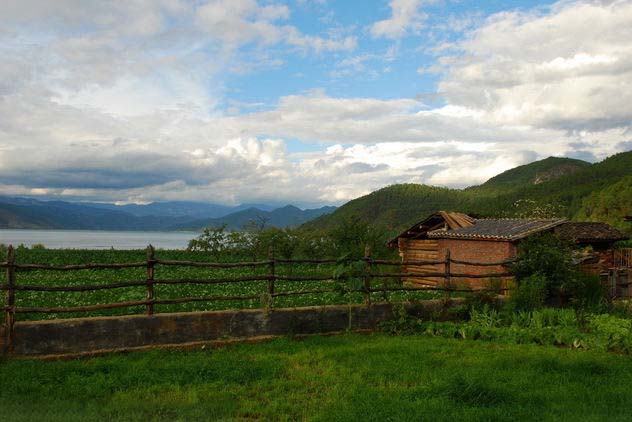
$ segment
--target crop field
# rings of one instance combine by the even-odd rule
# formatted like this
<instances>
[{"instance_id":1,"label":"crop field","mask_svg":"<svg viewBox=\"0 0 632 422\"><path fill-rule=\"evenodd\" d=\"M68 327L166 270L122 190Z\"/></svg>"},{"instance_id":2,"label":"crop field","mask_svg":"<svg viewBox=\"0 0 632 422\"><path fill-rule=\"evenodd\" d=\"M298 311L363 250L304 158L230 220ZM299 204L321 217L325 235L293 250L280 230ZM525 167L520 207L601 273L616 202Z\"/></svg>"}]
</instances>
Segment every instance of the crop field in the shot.
<instances>
[{"instance_id":1,"label":"crop field","mask_svg":"<svg viewBox=\"0 0 632 422\"><path fill-rule=\"evenodd\" d=\"M222 300L206 302L155 305L155 312L173 312L230 309L245 309L262 307L262 297L267 291L266 280L215 284L155 284L155 298L162 299L188 297L253 295L258 298L247 300ZM106 284L116 282L146 280L146 268L123 268L119 269L96 269L69 271L31 270L17 272L17 285L73 286ZM146 298L146 289L143 285L116 289L87 292L56 292L16 291L16 305L34 307L68 307L141 300ZM73 264L138 262L146 259L146 250L58 250L18 248L16 253L17 263L24 264L69 265ZM335 292L275 297L272 307L315 306L333 304L362 303L364 299L362 293L345 291L345 286L342 282L328 281L279 281L275 282L275 291L306 290L329 288L340 288ZM269 270L267 266L240 268L208 268L156 265L155 279L189 278L193 279L230 278L258 275L265 276ZM333 277L337 264L276 264L275 270L277 276L310 276ZM145 307L141 306L76 313L50 314L38 313L18 315L18 320L24 320L145 313ZM212 262L217 260L206 253L171 250L156 250L156 257L161 259ZM423 299L441 296L434 292L390 292L388 298L392 301ZM372 292L372 301L385 300L385 294ZM378 283L398 284L396 279L374 280ZM237 257L232 261L241 261L244 257Z\"/></svg>"},{"instance_id":2,"label":"crop field","mask_svg":"<svg viewBox=\"0 0 632 422\"><path fill-rule=\"evenodd\" d=\"M559 421L596 420L623 421L629 419L632 402L632 359L612 353L563 349L550 346L502 344L414 335L394 337L382 334L368 336L348 335L333 337L314 337L302 340L281 339L259 344L242 344L220 349L140 352L77 360L52 362L11 360L0 363L0 421L209 421L214 420L305 421L510 420Z\"/></svg>"}]
</instances>

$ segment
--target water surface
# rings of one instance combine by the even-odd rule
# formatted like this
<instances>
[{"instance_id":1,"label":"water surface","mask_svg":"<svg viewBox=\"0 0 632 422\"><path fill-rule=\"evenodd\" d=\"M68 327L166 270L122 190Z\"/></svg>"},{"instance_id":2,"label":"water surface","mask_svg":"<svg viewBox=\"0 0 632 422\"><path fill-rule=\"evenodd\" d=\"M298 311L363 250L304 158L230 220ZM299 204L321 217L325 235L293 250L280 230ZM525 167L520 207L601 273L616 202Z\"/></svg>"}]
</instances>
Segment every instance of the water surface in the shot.
<instances>
[{"instance_id":1,"label":"water surface","mask_svg":"<svg viewBox=\"0 0 632 422\"><path fill-rule=\"evenodd\" d=\"M21 245L30 246L37 244L43 244L46 248L59 249L65 248L80 249L144 249L150 244L157 248L168 249L185 249L189 241L199 234L193 232L166 232L144 231L103 231L81 230L24 230L0 229L0 243L7 245L11 244L15 246Z\"/></svg>"}]
</instances>

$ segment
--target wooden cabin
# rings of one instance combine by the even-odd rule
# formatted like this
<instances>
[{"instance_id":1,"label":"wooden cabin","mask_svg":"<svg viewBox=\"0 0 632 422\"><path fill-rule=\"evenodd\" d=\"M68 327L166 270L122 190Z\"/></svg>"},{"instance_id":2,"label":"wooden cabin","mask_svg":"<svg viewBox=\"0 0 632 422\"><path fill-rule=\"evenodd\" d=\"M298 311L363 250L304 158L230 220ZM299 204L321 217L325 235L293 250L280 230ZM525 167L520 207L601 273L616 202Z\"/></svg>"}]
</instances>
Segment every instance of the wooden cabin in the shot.
<instances>
[{"instance_id":1,"label":"wooden cabin","mask_svg":"<svg viewBox=\"0 0 632 422\"><path fill-rule=\"evenodd\" d=\"M429 238L427 234L436 230L455 230L470 226L474 223L475 219L465 214L454 212L439 211L433 214L411 227L389 242L389 246L392 248L398 247L400 256L403 262L410 261L440 261L445 257L439 253L439 244L438 240ZM415 265L408 266L404 265L401 269L402 272L413 274L424 274L445 271L441 265L425 265L421 266ZM419 284L436 284L442 278L432 277L415 277L402 279L405 282L411 282Z\"/></svg>"},{"instance_id":2,"label":"wooden cabin","mask_svg":"<svg viewBox=\"0 0 632 422\"><path fill-rule=\"evenodd\" d=\"M606 223L600 222L568 222L554 229L554 233L561 238L570 242L577 246L578 249L583 249L585 259L579 259L583 271L588 274L597 275L604 271L619 265L616 261L615 254L613 247L615 242L628 239L628 236Z\"/></svg>"},{"instance_id":3,"label":"wooden cabin","mask_svg":"<svg viewBox=\"0 0 632 422\"><path fill-rule=\"evenodd\" d=\"M604 223L585 223L570 222L563 218L541 219L504 218L500 219L477 219L461 213L441 211L430 216L403 232L389 242L389 246L398 248L402 261L443 261L449 249L451 260L484 263L493 263L507 261L516 257L517 246L522 239L538 233L551 232L581 247L589 246L603 255L598 260L598 268L607 268L613 261L607 259L608 251L612 254L612 243L628 238L623 233ZM451 273L479 275L507 272L502 265L476 266L458 263L451 263ZM440 264L419 266L403 265L402 272L422 274L444 272L444 267ZM477 288L488 286L491 278L460 278L454 282ZM443 281L443 277L410 277L402 281L409 283L434 285ZM506 282L510 278L500 278Z\"/></svg>"}]
</instances>

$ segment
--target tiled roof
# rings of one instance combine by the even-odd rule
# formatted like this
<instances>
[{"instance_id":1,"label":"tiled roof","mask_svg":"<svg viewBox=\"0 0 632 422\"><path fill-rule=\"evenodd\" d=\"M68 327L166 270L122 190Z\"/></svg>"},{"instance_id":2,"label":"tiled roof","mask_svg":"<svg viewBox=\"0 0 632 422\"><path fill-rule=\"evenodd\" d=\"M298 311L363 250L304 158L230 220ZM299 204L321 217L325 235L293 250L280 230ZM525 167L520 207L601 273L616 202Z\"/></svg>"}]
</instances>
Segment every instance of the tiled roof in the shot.
<instances>
[{"instance_id":1,"label":"tiled roof","mask_svg":"<svg viewBox=\"0 0 632 422\"><path fill-rule=\"evenodd\" d=\"M628 239L628 236L615 228L605 223L599 222L567 222L555 228L555 233L563 239L579 243L588 242L611 242Z\"/></svg>"},{"instance_id":2,"label":"tiled roof","mask_svg":"<svg viewBox=\"0 0 632 422\"><path fill-rule=\"evenodd\" d=\"M433 238L474 239L512 241L521 239L532 234L550 229L565 223L566 219L561 218L553 219L529 219L508 218L504 219L478 219L474 225L454 230L437 230L428 232L428 237Z\"/></svg>"}]
</instances>

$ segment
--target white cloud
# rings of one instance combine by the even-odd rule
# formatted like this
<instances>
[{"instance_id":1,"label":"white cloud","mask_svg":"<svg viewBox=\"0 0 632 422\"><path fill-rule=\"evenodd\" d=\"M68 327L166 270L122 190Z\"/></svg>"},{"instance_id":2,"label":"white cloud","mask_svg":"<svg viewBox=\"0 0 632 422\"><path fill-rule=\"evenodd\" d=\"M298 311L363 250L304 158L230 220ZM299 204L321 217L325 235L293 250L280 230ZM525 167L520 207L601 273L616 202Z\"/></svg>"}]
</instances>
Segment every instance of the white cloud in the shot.
<instances>
[{"instance_id":1,"label":"white cloud","mask_svg":"<svg viewBox=\"0 0 632 422\"><path fill-rule=\"evenodd\" d=\"M428 16L419 9L423 0L390 0L389 5L391 12L391 16L387 19L376 22L370 27L370 31L373 36L377 38L392 38L390 39L400 38L411 31L415 31L423 26L423 22Z\"/></svg>"},{"instance_id":2,"label":"white cloud","mask_svg":"<svg viewBox=\"0 0 632 422\"><path fill-rule=\"evenodd\" d=\"M325 51L338 51L353 50L356 46L357 42L355 37L324 38L316 36L304 34L295 27L290 25L281 25L276 22L287 20L290 15L289 9L286 5L272 4L262 6L255 0L212 0L197 10L196 22L200 29L205 33L221 41L223 48L227 50L233 50L242 45L256 42L263 45L270 45L284 42L305 51L312 51L318 53Z\"/></svg>"},{"instance_id":3,"label":"white cloud","mask_svg":"<svg viewBox=\"0 0 632 422\"><path fill-rule=\"evenodd\" d=\"M57 15L51 2L10 2L0 20L5 29L0 35L0 192L135 202L155 200L190 199L227 202L262 201L312 203L344 201L391 183L411 182L458 186L478 183L508 168L554 154L601 159L626 147L630 141L632 65L632 7L630 1L605 3L563 2L549 9L496 14L460 41L441 51L433 70L441 72L440 90L447 100L445 105L433 108L413 98L335 97L320 89L280 97L276 105L232 103L234 110L229 116L216 106L226 98L221 75L230 68L250 69L237 58L244 47L255 63L281 66L271 47L302 53L354 50L357 40L346 31L332 31L325 37L306 34L286 22L291 10L277 2L215 1L191 9L176 1L146 2L119 2L108 8L102 2L66 1ZM373 27L376 36L398 37L416 30L423 21L418 2L392 2L393 18ZM361 53L339 60L341 72L367 72L368 62L392 60ZM319 151L293 153L286 150L285 139L324 146Z\"/></svg>"},{"instance_id":4,"label":"white cloud","mask_svg":"<svg viewBox=\"0 0 632 422\"><path fill-rule=\"evenodd\" d=\"M632 121L632 111L628 105L632 100L632 1L603 2L599 1L563 2L553 5L550 11L504 12L490 17L484 25L473 32L459 44L460 55L448 57L445 76L439 85L439 90L450 103L483 110L501 124L522 124L571 130L586 129L592 131L629 126Z\"/></svg>"}]
</instances>

